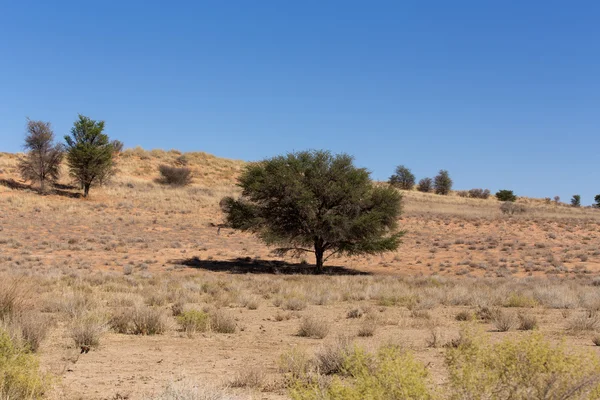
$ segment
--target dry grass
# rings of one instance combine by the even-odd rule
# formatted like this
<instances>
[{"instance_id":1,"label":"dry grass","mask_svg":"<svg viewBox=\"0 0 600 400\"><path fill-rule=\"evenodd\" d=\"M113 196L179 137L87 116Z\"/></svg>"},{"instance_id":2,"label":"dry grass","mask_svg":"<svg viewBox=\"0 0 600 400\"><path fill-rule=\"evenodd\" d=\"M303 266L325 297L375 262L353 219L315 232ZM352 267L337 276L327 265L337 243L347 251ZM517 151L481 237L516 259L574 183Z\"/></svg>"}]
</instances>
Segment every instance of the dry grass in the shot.
<instances>
[{"instance_id":1,"label":"dry grass","mask_svg":"<svg viewBox=\"0 0 600 400\"><path fill-rule=\"evenodd\" d=\"M322 318L317 317L313 316L307 316L302 319L298 332L298 336L305 337L320 339L326 337L330 330L330 326L328 322Z\"/></svg>"}]
</instances>

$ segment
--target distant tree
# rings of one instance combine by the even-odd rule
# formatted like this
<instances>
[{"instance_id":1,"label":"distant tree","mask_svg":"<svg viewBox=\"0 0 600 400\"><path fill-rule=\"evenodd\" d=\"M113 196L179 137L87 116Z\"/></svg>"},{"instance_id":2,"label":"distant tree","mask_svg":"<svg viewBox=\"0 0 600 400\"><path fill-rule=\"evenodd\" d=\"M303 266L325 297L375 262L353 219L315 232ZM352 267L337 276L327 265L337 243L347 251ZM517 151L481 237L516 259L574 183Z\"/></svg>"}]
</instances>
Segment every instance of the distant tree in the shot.
<instances>
[{"instance_id":1,"label":"distant tree","mask_svg":"<svg viewBox=\"0 0 600 400\"><path fill-rule=\"evenodd\" d=\"M594 199L596 203L595 206L598 208L600 208L600 194L599 194L595 196Z\"/></svg>"},{"instance_id":2,"label":"distant tree","mask_svg":"<svg viewBox=\"0 0 600 400\"><path fill-rule=\"evenodd\" d=\"M571 201L571 205L574 207L580 207L581 205L581 196L576 194L577 195L573 195Z\"/></svg>"},{"instance_id":3,"label":"distant tree","mask_svg":"<svg viewBox=\"0 0 600 400\"><path fill-rule=\"evenodd\" d=\"M557 206L560 202L560 196L554 196L553 201L554 199L555 204L557 204Z\"/></svg>"},{"instance_id":4,"label":"distant tree","mask_svg":"<svg viewBox=\"0 0 600 400\"><path fill-rule=\"evenodd\" d=\"M452 187L453 183L452 179L451 179L447 170L440 170L438 174L434 179L434 185L435 193L441 195L448 195Z\"/></svg>"},{"instance_id":5,"label":"distant tree","mask_svg":"<svg viewBox=\"0 0 600 400\"><path fill-rule=\"evenodd\" d=\"M496 198L500 201L507 202L514 202L518 199L517 198L516 194L515 196L512 190L500 190L495 194Z\"/></svg>"},{"instance_id":6,"label":"distant tree","mask_svg":"<svg viewBox=\"0 0 600 400\"><path fill-rule=\"evenodd\" d=\"M111 142L115 154L121 154L124 148L124 143L118 140L114 140Z\"/></svg>"},{"instance_id":7,"label":"distant tree","mask_svg":"<svg viewBox=\"0 0 600 400\"><path fill-rule=\"evenodd\" d=\"M419 181L419 182L417 186L417 190L421 192L428 193L432 191L433 183L432 179L430 178L424 178Z\"/></svg>"},{"instance_id":8,"label":"distant tree","mask_svg":"<svg viewBox=\"0 0 600 400\"><path fill-rule=\"evenodd\" d=\"M397 220L401 212L401 195L391 187L380 187L373 185L368 170L354 166L352 157L345 154L333 155L327 151L304 151L267 159L261 162L249 164L238 179L243 195L238 199L227 197L222 200L221 205L229 225L236 229L253 232L269 245L283 246L275 250L278 254L311 252L315 254L317 272L322 272L324 263L330 257L337 254L374 254L395 250L403 233L397 231Z\"/></svg>"},{"instance_id":9,"label":"distant tree","mask_svg":"<svg viewBox=\"0 0 600 400\"><path fill-rule=\"evenodd\" d=\"M396 167L395 174L389 178L389 183L394 186L400 189L405 190L412 190L415 184L415 176L410 169L402 165Z\"/></svg>"},{"instance_id":10,"label":"distant tree","mask_svg":"<svg viewBox=\"0 0 600 400\"><path fill-rule=\"evenodd\" d=\"M488 199L490 195L490 190L488 189L484 189L476 188L475 189L471 189L468 193L469 197L473 198L484 199Z\"/></svg>"},{"instance_id":11,"label":"distant tree","mask_svg":"<svg viewBox=\"0 0 600 400\"><path fill-rule=\"evenodd\" d=\"M70 136L65 136L67 151L67 161L71 175L81 186L84 191L84 197L88 196L91 187L102 184L115 173L114 155L120 142L111 142L106 134L103 133L105 123L102 121L96 121L80 114L72 127Z\"/></svg>"},{"instance_id":12,"label":"distant tree","mask_svg":"<svg viewBox=\"0 0 600 400\"><path fill-rule=\"evenodd\" d=\"M26 133L24 148L27 152L24 159L19 160L18 169L22 177L25 181L39 182L42 193L45 189L45 181L56 182L60 175L60 166L63 156L63 149L61 145L54 143L54 135L50 122L27 120Z\"/></svg>"}]
</instances>

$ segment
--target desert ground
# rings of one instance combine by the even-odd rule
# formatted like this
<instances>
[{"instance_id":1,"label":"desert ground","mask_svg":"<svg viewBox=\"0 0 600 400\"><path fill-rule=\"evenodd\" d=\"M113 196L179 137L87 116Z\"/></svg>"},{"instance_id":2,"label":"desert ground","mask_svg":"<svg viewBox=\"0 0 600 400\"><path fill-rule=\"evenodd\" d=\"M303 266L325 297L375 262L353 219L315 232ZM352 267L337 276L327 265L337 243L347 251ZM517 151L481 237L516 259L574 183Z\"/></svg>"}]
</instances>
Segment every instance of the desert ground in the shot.
<instances>
[{"instance_id":1,"label":"desert ground","mask_svg":"<svg viewBox=\"0 0 600 400\"><path fill-rule=\"evenodd\" d=\"M396 344L408 350L426 366L431 384L444 393L449 377L444 365L445 344L458 338L463 325L475 325L492 342L529 335L531 327L554 343L565 342L569 350L600 355L600 348L593 343L600 329L600 210L572 207L538 199L519 198L526 212L513 215L502 214L499 201L435 195L413 191L404 192L401 229L407 231L397 252L381 255L329 259L325 276L312 275L312 258L278 257L252 235L225 228L219 205L221 197L240 193L234 182L245 162L218 158L204 153L133 149L123 151L118 160L119 173L106 186L92 189L90 198L80 198L64 172L60 186L44 196L18 177L16 166L19 155L0 152L0 291L18 293L19 305L33 317L32 328L41 331L38 351L41 369L52 377L47 399L116 399L187 398L167 396L178 391L215 392L222 396L196 398L289 399L290 355L319 360L334 347L349 342L374 351L383 344ZM194 170L193 184L175 188L156 183L158 165L184 163ZM79 336L97 338L88 352L81 353ZM186 322L182 316L198 317Z\"/></svg>"}]
</instances>

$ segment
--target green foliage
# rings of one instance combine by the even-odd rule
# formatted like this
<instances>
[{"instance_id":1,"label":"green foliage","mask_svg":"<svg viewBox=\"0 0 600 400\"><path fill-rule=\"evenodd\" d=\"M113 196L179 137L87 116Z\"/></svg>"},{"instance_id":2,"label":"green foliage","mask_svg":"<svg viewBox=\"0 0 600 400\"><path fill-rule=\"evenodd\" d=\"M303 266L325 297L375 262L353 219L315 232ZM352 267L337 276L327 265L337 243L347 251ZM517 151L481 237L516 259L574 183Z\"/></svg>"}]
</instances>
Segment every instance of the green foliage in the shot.
<instances>
[{"instance_id":1,"label":"green foliage","mask_svg":"<svg viewBox=\"0 0 600 400\"><path fill-rule=\"evenodd\" d=\"M403 190L412 190L415 184L415 177L413 173L412 173L410 169L402 165L396 167L395 174L389 178L389 183L393 186Z\"/></svg>"},{"instance_id":2,"label":"green foliage","mask_svg":"<svg viewBox=\"0 0 600 400\"><path fill-rule=\"evenodd\" d=\"M118 148L122 147L118 141L111 142L106 134L102 133L104 129L104 121L95 121L80 114L71 131L71 136L65 136L67 151L67 163L69 167L70 174L81 186L84 191L84 197L88 197L90 187L103 183L114 174L115 170L114 163L114 155Z\"/></svg>"},{"instance_id":3,"label":"green foliage","mask_svg":"<svg viewBox=\"0 0 600 400\"><path fill-rule=\"evenodd\" d=\"M517 198L516 194L515 196L512 190L500 190L495 194L496 198L500 201L507 202L514 202L518 199Z\"/></svg>"},{"instance_id":4,"label":"green foliage","mask_svg":"<svg viewBox=\"0 0 600 400\"><path fill-rule=\"evenodd\" d=\"M436 194L443 195L448 195L452 187L453 183L452 179L451 179L447 170L440 170L438 174L434 179L434 190Z\"/></svg>"},{"instance_id":5,"label":"green foliage","mask_svg":"<svg viewBox=\"0 0 600 400\"><path fill-rule=\"evenodd\" d=\"M433 185L433 180L430 178L424 178L419 181L419 182L417 186L417 190L421 192L428 193L432 191Z\"/></svg>"},{"instance_id":6,"label":"green foliage","mask_svg":"<svg viewBox=\"0 0 600 400\"><path fill-rule=\"evenodd\" d=\"M47 181L53 182L57 181L60 175L60 166L63 156L63 149L61 145L54 143L54 134L49 122L27 120L27 133L24 147L27 152L25 157L19 161L18 168L22 178L26 181L39 182L43 192Z\"/></svg>"},{"instance_id":7,"label":"green foliage","mask_svg":"<svg viewBox=\"0 0 600 400\"><path fill-rule=\"evenodd\" d=\"M580 207L581 205L581 196L579 195L573 195L572 199L571 200L571 205L574 207Z\"/></svg>"},{"instance_id":8,"label":"green foliage","mask_svg":"<svg viewBox=\"0 0 600 400\"><path fill-rule=\"evenodd\" d=\"M209 314L199 310L188 310L180 314L177 318L178 322L186 333L205 332L210 329L210 316Z\"/></svg>"},{"instance_id":9,"label":"green foliage","mask_svg":"<svg viewBox=\"0 0 600 400\"><path fill-rule=\"evenodd\" d=\"M317 400L321 399L334 400L391 399L431 399L435 397L429 387L428 372L426 368L409 353L396 346L384 346L375 354L370 354L359 348L354 348L345 358L342 374L347 378L334 377L329 385L321 383L317 380L295 380L290 389L290 395L293 400Z\"/></svg>"},{"instance_id":10,"label":"green foliage","mask_svg":"<svg viewBox=\"0 0 600 400\"><path fill-rule=\"evenodd\" d=\"M595 207L600 208L600 194L599 194L594 197L594 201L596 202Z\"/></svg>"},{"instance_id":11,"label":"green foliage","mask_svg":"<svg viewBox=\"0 0 600 400\"><path fill-rule=\"evenodd\" d=\"M37 358L18 343L12 340L10 336L4 329L0 328L0 398L5 399L41 399L49 384L48 378L40 372Z\"/></svg>"},{"instance_id":12,"label":"green foliage","mask_svg":"<svg viewBox=\"0 0 600 400\"><path fill-rule=\"evenodd\" d=\"M285 246L276 250L279 254L310 252L315 253L317 270L321 272L325 259L335 254L373 254L394 250L398 247L402 233L396 231L398 218L401 212L401 196L393 187L378 187L373 184L368 171L354 166L352 157L344 154L334 155L326 151L303 151L273 158L249 165L239 178L239 185L243 190L240 199L224 198L221 203L228 222L234 228L255 233L269 245Z\"/></svg>"},{"instance_id":13,"label":"green foliage","mask_svg":"<svg viewBox=\"0 0 600 400\"><path fill-rule=\"evenodd\" d=\"M451 399L492 399L496 400L557 399L580 399L597 398L600 394L600 360L593 354L569 354L563 346L553 346L536 333L530 334L517 340L509 340L499 343L491 344L480 335L469 330L462 333L466 339L457 342L456 347L447 349L446 362L449 372L449 384L452 390Z\"/></svg>"}]
</instances>

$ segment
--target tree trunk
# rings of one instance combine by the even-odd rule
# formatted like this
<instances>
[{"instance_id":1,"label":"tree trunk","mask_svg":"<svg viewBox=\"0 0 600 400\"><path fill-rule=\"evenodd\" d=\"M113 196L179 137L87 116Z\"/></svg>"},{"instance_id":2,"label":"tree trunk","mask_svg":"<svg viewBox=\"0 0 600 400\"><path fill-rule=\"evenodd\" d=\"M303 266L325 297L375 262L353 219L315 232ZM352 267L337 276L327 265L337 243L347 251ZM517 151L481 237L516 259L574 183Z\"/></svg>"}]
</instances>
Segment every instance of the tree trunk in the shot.
<instances>
[{"instance_id":1,"label":"tree trunk","mask_svg":"<svg viewBox=\"0 0 600 400\"><path fill-rule=\"evenodd\" d=\"M316 266L316 270L317 274L321 274L323 272L324 256L324 249L322 244L322 240L316 240L314 248L315 248Z\"/></svg>"},{"instance_id":2,"label":"tree trunk","mask_svg":"<svg viewBox=\"0 0 600 400\"><path fill-rule=\"evenodd\" d=\"M85 184L84 185L84 197L86 197L87 199L89 192L90 186L91 185L87 183Z\"/></svg>"},{"instance_id":3,"label":"tree trunk","mask_svg":"<svg viewBox=\"0 0 600 400\"><path fill-rule=\"evenodd\" d=\"M40 181L40 189L42 194L46 193L45 192L45 180L42 178Z\"/></svg>"}]
</instances>

